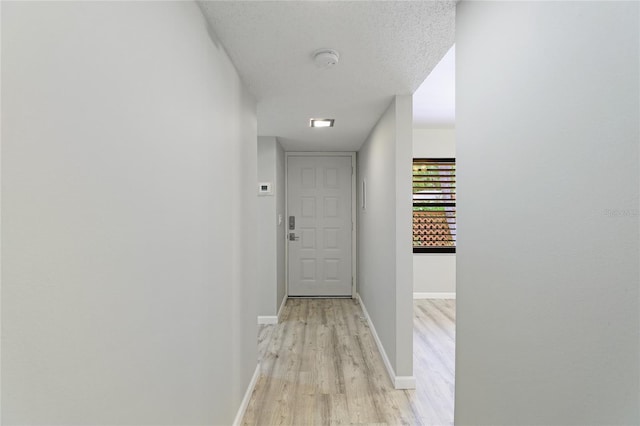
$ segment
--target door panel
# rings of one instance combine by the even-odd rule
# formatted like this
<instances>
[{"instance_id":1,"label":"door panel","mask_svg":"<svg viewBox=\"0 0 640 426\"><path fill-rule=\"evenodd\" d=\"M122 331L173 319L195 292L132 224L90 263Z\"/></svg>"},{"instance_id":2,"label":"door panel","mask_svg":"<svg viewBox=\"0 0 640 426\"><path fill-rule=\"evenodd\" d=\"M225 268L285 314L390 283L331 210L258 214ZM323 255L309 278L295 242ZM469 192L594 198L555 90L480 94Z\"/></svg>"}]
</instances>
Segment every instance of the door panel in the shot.
<instances>
[{"instance_id":1,"label":"door panel","mask_svg":"<svg viewBox=\"0 0 640 426\"><path fill-rule=\"evenodd\" d=\"M295 228L288 230L288 287L290 296L352 296L352 163L351 156L289 156L288 161L288 214L295 217Z\"/></svg>"}]
</instances>

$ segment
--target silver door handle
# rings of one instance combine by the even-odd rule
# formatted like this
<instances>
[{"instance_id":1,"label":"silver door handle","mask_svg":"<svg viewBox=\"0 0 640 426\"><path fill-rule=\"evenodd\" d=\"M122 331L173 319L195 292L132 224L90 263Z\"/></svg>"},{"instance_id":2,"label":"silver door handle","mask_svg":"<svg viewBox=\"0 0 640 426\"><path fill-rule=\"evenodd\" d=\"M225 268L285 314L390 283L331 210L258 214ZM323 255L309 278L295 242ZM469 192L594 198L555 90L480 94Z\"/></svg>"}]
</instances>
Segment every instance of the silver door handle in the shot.
<instances>
[{"instance_id":1,"label":"silver door handle","mask_svg":"<svg viewBox=\"0 0 640 426\"><path fill-rule=\"evenodd\" d=\"M289 241L298 241L300 237L296 236L295 233L291 232L293 233L289 233Z\"/></svg>"}]
</instances>

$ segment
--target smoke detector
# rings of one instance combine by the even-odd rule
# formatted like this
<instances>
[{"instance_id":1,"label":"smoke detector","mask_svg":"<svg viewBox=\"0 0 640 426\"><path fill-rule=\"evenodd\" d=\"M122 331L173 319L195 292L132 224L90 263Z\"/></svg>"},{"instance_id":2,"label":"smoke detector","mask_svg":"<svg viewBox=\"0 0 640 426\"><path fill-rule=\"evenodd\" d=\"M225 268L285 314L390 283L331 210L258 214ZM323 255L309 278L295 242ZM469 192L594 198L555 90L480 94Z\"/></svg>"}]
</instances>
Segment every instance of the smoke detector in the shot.
<instances>
[{"instance_id":1,"label":"smoke detector","mask_svg":"<svg viewBox=\"0 0 640 426\"><path fill-rule=\"evenodd\" d=\"M338 64L339 60L339 54L336 50L330 49L320 49L315 51L313 55L315 64L319 68L330 68Z\"/></svg>"}]
</instances>

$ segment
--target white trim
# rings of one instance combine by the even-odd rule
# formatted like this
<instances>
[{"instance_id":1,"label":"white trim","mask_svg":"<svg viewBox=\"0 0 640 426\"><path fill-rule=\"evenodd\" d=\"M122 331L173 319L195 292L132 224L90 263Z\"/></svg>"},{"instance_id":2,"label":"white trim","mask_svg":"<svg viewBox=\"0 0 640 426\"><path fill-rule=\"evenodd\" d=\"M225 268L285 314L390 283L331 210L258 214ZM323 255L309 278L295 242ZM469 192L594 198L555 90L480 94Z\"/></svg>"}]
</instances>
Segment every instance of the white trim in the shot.
<instances>
[{"instance_id":1,"label":"white trim","mask_svg":"<svg viewBox=\"0 0 640 426\"><path fill-rule=\"evenodd\" d=\"M356 297L366 319L379 351L392 383L395 383L395 372L392 367L385 350L380 340L374 325L363 302L358 292Z\"/></svg>"},{"instance_id":2,"label":"white trim","mask_svg":"<svg viewBox=\"0 0 640 426\"><path fill-rule=\"evenodd\" d=\"M289 243L288 239L289 227L289 216L288 209L289 189L288 166L288 156L286 150L284 153L284 177L285 181L284 183L285 207L284 212L285 218L283 230L284 234L285 262L285 272L284 276L285 280L285 300L288 296L289 292Z\"/></svg>"},{"instance_id":3,"label":"white trim","mask_svg":"<svg viewBox=\"0 0 640 426\"><path fill-rule=\"evenodd\" d=\"M233 426L240 426L251 398L253 392L260 375L260 364L257 364L256 368L249 384L237 413L233 422Z\"/></svg>"},{"instance_id":4,"label":"white trim","mask_svg":"<svg viewBox=\"0 0 640 426\"><path fill-rule=\"evenodd\" d=\"M257 317L257 321L258 325L262 325L277 324L280 322L281 315L285 305L288 298L286 295L285 295L278 311L277 316L259 316Z\"/></svg>"},{"instance_id":5,"label":"white trim","mask_svg":"<svg viewBox=\"0 0 640 426\"><path fill-rule=\"evenodd\" d=\"M414 376L396 376L395 372L392 366L384 348L380 340L374 325L358 292L356 296L358 302L361 307L377 346L389 376L393 384L395 389L416 389L416 380Z\"/></svg>"},{"instance_id":6,"label":"white trim","mask_svg":"<svg viewBox=\"0 0 640 426\"><path fill-rule=\"evenodd\" d=\"M352 192L351 196L352 200L352 277L352 299L357 298L357 216L357 160L355 151L331 151L323 152L285 151L285 212L286 224L288 225L288 219L289 215L288 208L288 192L289 188L288 181L288 163L289 157L312 156L341 156L345 157L350 156L352 165ZM289 293L289 281L288 277L289 271L289 261L288 226L285 225L285 291L286 297Z\"/></svg>"},{"instance_id":7,"label":"white trim","mask_svg":"<svg viewBox=\"0 0 640 426\"><path fill-rule=\"evenodd\" d=\"M278 316L258 316L257 319L257 323L260 325L274 324L278 324Z\"/></svg>"},{"instance_id":8,"label":"white trim","mask_svg":"<svg viewBox=\"0 0 640 426\"><path fill-rule=\"evenodd\" d=\"M285 154L286 157L303 156L301 157L309 156L307 157L320 156L355 156L356 152L354 151L326 151L328 152L320 151L312 151L308 152L304 151L286 151Z\"/></svg>"},{"instance_id":9,"label":"white trim","mask_svg":"<svg viewBox=\"0 0 640 426\"><path fill-rule=\"evenodd\" d=\"M413 292L413 299L456 299L456 292Z\"/></svg>"},{"instance_id":10,"label":"white trim","mask_svg":"<svg viewBox=\"0 0 640 426\"><path fill-rule=\"evenodd\" d=\"M355 298L357 293L357 278L358 280L357 271L357 220L358 216L357 205L357 160L356 153L352 153L352 158L352 229L352 298Z\"/></svg>"},{"instance_id":11,"label":"white trim","mask_svg":"<svg viewBox=\"0 0 640 426\"><path fill-rule=\"evenodd\" d=\"M280 322L282 313L286 303L288 299L288 295L284 295L283 299L277 314L277 320L278 324Z\"/></svg>"},{"instance_id":12,"label":"white trim","mask_svg":"<svg viewBox=\"0 0 640 426\"><path fill-rule=\"evenodd\" d=\"M395 389L416 389L416 378L413 376L396 376L395 379L395 384L394 382Z\"/></svg>"}]
</instances>

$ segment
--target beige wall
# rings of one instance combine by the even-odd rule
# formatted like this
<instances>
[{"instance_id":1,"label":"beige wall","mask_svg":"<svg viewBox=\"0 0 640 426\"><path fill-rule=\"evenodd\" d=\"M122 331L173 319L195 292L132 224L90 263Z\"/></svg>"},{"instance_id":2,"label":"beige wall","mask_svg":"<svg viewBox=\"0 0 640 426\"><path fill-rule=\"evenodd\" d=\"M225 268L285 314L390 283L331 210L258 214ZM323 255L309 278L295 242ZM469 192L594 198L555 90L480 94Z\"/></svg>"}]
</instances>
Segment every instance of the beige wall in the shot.
<instances>
[{"instance_id":1,"label":"beige wall","mask_svg":"<svg viewBox=\"0 0 640 426\"><path fill-rule=\"evenodd\" d=\"M413 291L415 297L429 297L443 296L450 297L456 293L456 253L413 253ZM455 128L431 129L413 129L413 158L455 158Z\"/></svg>"},{"instance_id":2,"label":"beige wall","mask_svg":"<svg viewBox=\"0 0 640 426\"><path fill-rule=\"evenodd\" d=\"M397 96L383 115L357 155L358 177L357 181L358 195L358 291L369 313L396 376L413 377L412 352L412 280L411 247L411 145L412 141L411 116L411 96ZM366 209L362 208L362 195L363 181L366 182Z\"/></svg>"},{"instance_id":3,"label":"beige wall","mask_svg":"<svg viewBox=\"0 0 640 426\"><path fill-rule=\"evenodd\" d=\"M459 2L457 10L456 62L457 74L456 134L458 169L458 213L455 425L640 425L639 273L640 89L640 4L636 2L506 2Z\"/></svg>"},{"instance_id":4,"label":"beige wall","mask_svg":"<svg viewBox=\"0 0 640 426\"><path fill-rule=\"evenodd\" d=\"M202 14L194 2L2 2L2 423L9 425L190 425L231 424L256 367L256 274L246 263L255 258L256 206L256 107L222 48L210 40Z\"/></svg>"},{"instance_id":5,"label":"beige wall","mask_svg":"<svg viewBox=\"0 0 640 426\"><path fill-rule=\"evenodd\" d=\"M276 137L258 137L258 182L270 182L272 186L272 194L258 197L259 226L258 231L258 250L259 256L257 260L259 295L259 316L268 318L260 318L260 322L272 322L277 314L285 296L285 239L285 209L284 203L286 190L284 176L284 152ZM280 224L278 216L283 217Z\"/></svg>"}]
</instances>

